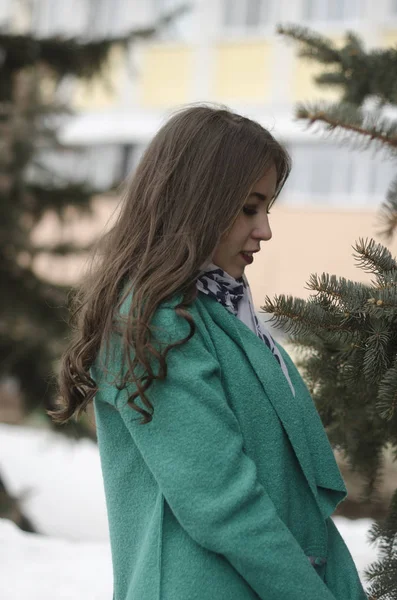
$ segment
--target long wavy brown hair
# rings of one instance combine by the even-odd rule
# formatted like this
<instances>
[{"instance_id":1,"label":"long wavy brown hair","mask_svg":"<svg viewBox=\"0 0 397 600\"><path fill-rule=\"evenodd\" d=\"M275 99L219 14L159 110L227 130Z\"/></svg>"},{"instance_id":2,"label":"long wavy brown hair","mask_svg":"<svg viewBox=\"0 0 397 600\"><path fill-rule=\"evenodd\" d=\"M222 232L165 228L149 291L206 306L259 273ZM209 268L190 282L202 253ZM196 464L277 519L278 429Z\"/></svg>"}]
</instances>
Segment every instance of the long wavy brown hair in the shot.
<instances>
[{"instance_id":1,"label":"long wavy brown hair","mask_svg":"<svg viewBox=\"0 0 397 600\"><path fill-rule=\"evenodd\" d=\"M134 391L128 401L132 409L141 414L143 424L151 420L154 408L145 393L154 380L165 378L167 373L166 355L174 347L184 343L194 335L194 321L187 308L197 296L195 283L202 265L210 259L220 239L227 235L254 185L273 164L277 172L277 197L290 171L290 158L285 149L258 123L221 107L197 105L185 108L174 114L151 141L125 190L117 220L110 231L101 241L99 258L77 291L72 309L73 338L62 359L59 379L60 403L50 414L56 422L65 423L73 416L78 417L94 397L98 388L89 371L103 345L107 344L119 326L116 316L125 299L133 292L128 315L119 337L126 365L117 385L120 390L132 383ZM189 335L160 351L153 342L152 318L159 304L177 294L183 299L174 310L190 324ZM153 360L158 367L154 373ZM141 398L140 406L134 401Z\"/></svg>"}]
</instances>

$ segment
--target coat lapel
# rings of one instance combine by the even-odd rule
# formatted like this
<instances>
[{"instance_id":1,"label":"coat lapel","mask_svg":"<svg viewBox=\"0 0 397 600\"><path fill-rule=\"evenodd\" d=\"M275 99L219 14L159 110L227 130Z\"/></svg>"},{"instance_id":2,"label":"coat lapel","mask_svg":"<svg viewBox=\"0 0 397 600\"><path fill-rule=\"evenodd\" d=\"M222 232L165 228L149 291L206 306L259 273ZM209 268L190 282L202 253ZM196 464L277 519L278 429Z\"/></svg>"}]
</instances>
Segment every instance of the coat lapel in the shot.
<instances>
[{"instance_id":1,"label":"coat lapel","mask_svg":"<svg viewBox=\"0 0 397 600\"><path fill-rule=\"evenodd\" d=\"M283 349L279 347L286 362L296 393L295 398L282 371L270 350L250 329L221 305L210 298L200 295L200 299L205 305L212 318L233 340L244 352L283 426L309 485L316 498L319 498L317 485L333 490L337 494L331 502L335 505L346 496L345 488L320 419L309 393L294 365Z\"/></svg>"},{"instance_id":2,"label":"coat lapel","mask_svg":"<svg viewBox=\"0 0 397 600\"><path fill-rule=\"evenodd\" d=\"M319 415L309 392L304 382L297 369L284 349L279 346L279 349L285 361L292 381L295 388L297 397L302 399L302 417L304 424L304 429L307 434L307 442L310 450L311 460L316 480L319 504L324 516L328 517L332 514L336 507L346 496L346 488L335 459L334 455L324 428Z\"/></svg>"},{"instance_id":3,"label":"coat lapel","mask_svg":"<svg viewBox=\"0 0 397 600\"><path fill-rule=\"evenodd\" d=\"M312 491L316 495L314 475L309 451L302 431L303 423L298 404L291 391L290 386L270 350L250 329L227 310L213 299L201 296L200 298L205 304L206 308L214 320L233 340L243 350L280 420L288 437Z\"/></svg>"}]
</instances>

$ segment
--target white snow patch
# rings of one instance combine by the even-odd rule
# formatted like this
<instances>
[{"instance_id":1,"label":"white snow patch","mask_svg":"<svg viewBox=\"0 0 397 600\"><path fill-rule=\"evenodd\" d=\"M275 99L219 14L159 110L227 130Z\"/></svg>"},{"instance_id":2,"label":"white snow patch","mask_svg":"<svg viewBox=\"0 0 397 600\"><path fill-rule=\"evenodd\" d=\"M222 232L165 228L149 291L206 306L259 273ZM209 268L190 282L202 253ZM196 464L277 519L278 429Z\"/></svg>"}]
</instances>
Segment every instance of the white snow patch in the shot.
<instances>
[{"instance_id":1,"label":"white snow patch","mask_svg":"<svg viewBox=\"0 0 397 600\"><path fill-rule=\"evenodd\" d=\"M89 543L65 540L23 532L10 521L0 518L0 597L5 600L111 600L113 591L110 546L104 542Z\"/></svg>"},{"instance_id":2,"label":"white snow patch","mask_svg":"<svg viewBox=\"0 0 397 600\"><path fill-rule=\"evenodd\" d=\"M47 430L13 426L0 424L0 473L9 492L14 496L22 498L21 507L39 532L47 535L75 540L108 541L108 533L104 492L98 449L95 443L90 440L73 440Z\"/></svg>"}]
</instances>

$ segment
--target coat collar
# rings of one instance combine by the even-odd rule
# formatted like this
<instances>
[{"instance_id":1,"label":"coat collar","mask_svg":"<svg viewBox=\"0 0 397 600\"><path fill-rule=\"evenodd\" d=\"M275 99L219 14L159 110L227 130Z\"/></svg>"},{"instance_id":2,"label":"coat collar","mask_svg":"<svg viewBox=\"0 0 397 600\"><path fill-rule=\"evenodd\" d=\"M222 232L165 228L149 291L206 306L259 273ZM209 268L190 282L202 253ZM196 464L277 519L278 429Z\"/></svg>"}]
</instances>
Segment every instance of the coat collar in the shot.
<instances>
[{"instance_id":1,"label":"coat collar","mask_svg":"<svg viewBox=\"0 0 397 600\"><path fill-rule=\"evenodd\" d=\"M317 486L330 489L336 492L335 505L345 497L346 493L345 487L319 416L307 389L291 360L283 349L279 347L287 364L288 368L296 393L294 397L284 375L279 367L275 368L274 357L268 347L243 323L213 299L200 294L199 301L203 303L211 317L244 352L282 424L311 489L318 499Z\"/></svg>"}]
</instances>

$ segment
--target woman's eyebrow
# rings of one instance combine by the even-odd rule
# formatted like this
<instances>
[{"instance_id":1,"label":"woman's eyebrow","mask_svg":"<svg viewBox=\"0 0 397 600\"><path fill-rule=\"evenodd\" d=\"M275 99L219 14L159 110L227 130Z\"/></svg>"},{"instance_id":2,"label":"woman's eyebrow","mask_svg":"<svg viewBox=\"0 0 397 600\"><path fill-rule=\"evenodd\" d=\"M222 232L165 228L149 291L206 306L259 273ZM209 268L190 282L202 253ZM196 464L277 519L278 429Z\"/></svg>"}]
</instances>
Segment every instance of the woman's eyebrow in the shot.
<instances>
[{"instance_id":1,"label":"woman's eyebrow","mask_svg":"<svg viewBox=\"0 0 397 600\"><path fill-rule=\"evenodd\" d=\"M265 201L267 200L267 196L258 192L252 192L248 197L255 196L260 200Z\"/></svg>"}]
</instances>

